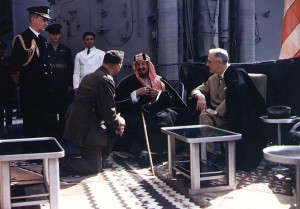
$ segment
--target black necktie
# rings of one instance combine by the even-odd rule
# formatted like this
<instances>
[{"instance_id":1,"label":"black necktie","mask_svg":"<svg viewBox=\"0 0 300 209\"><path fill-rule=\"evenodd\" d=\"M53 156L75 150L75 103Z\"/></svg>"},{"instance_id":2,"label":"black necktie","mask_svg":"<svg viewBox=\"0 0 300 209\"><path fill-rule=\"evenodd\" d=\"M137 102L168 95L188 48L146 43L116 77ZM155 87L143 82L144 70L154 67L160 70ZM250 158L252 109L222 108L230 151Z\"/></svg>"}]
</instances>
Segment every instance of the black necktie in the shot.
<instances>
[{"instance_id":1,"label":"black necktie","mask_svg":"<svg viewBox=\"0 0 300 209\"><path fill-rule=\"evenodd\" d=\"M90 49L88 49L87 52L88 55L90 53Z\"/></svg>"}]
</instances>

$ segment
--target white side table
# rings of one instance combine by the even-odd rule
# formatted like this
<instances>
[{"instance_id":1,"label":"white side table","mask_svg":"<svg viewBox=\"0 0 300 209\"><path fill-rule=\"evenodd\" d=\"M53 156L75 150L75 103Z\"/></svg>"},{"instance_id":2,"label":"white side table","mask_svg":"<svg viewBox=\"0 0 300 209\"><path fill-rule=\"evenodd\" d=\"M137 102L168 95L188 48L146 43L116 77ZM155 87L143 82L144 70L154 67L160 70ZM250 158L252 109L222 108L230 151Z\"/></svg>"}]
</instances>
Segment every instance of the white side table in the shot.
<instances>
[{"instance_id":1,"label":"white side table","mask_svg":"<svg viewBox=\"0 0 300 209\"><path fill-rule=\"evenodd\" d=\"M235 141L242 138L241 134L206 125L191 125L185 126L162 127L161 132L167 134L168 138L168 177L171 178L173 177L173 173L178 172L190 179L191 185L191 189L189 190L189 194L192 195L198 194L204 192L216 192L235 189L236 188L235 177ZM221 171L205 172L201 170L200 162L199 151L200 144L208 142L224 142L227 144L226 151L226 165L225 172ZM183 168L176 162L176 156L175 141L178 140L183 141L189 145L190 157L190 162L188 170ZM209 187L201 188L201 181L216 179L220 179L221 178L225 179L227 185L213 187Z\"/></svg>"},{"instance_id":2,"label":"white side table","mask_svg":"<svg viewBox=\"0 0 300 209\"><path fill-rule=\"evenodd\" d=\"M0 177L1 209L9 209L13 207L35 205L45 203L50 203L51 209L59 209L59 167L58 158L64 157L64 150L56 140L55 138L24 138L22 139L0 140ZM40 194L26 194L23 196L15 196L11 194L11 189L10 168L9 161L18 161L19 160L43 160L44 188L46 189Z\"/></svg>"},{"instance_id":3,"label":"white side table","mask_svg":"<svg viewBox=\"0 0 300 209\"><path fill-rule=\"evenodd\" d=\"M267 123L277 124L277 128L278 144L276 145L280 145L282 144L281 135L282 137L281 130L281 124L288 124L295 123L299 121L300 121L300 118L296 116L291 116L290 118L276 119L269 118L265 115L263 116L260 117L260 118L262 122Z\"/></svg>"},{"instance_id":4,"label":"white side table","mask_svg":"<svg viewBox=\"0 0 300 209\"><path fill-rule=\"evenodd\" d=\"M296 178L295 176L296 184L296 190L295 194L296 198L296 209L300 209L300 158L300 146L286 146L282 145L284 146L273 146L263 149L264 157L267 160L274 162L286 164L292 164L296 166Z\"/></svg>"},{"instance_id":5,"label":"white side table","mask_svg":"<svg viewBox=\"0 0 300 209\"><path fill-rule=\"evenodd\" d=\"M277 141L278 139L277 145L282 145L282 139L281 141L282 134L281 125L284 124L289 124L298 122L300 119L300 118L296 116L292 116L289 118L283 118L277 119L269 118L265 115L263 116L260 117L260 118L262 122L272 124L277 124ZM278 165L274 167L274 165L271 166L271 165L265 167L270 167L269 169L273 170L274 171L283 172L288 170L288 168L283 166L279 164L276 164Z\"/></svg>"}]
</instances>

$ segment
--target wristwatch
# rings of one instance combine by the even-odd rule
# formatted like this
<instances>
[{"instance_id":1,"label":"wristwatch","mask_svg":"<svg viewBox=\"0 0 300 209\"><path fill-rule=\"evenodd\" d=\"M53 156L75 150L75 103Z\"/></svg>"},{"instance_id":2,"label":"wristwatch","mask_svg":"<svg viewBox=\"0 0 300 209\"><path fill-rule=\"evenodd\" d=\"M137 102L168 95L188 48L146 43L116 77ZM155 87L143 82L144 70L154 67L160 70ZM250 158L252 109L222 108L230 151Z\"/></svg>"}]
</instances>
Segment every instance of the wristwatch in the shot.
<instances>
[{"instance_id":1,"label":"wristwatch","mask_svg":"<svg viewBox=\"0 0 300 209\"><path fill-rule=\"evenodd\" d=\"M214 113L214 115L218 115L218 112L216 110L212 113Z\"/></svg>"}]
</instances>

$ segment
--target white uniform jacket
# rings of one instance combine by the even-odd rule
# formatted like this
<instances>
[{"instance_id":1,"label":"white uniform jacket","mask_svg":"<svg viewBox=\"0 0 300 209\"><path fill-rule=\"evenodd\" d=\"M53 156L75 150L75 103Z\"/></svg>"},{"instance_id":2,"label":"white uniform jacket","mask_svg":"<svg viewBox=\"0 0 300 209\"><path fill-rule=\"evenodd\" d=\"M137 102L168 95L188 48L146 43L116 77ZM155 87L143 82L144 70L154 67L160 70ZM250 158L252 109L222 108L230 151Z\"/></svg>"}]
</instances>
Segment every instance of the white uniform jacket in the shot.
<instances>
[{"instance_id":1,"label":"white uniform jacket","mask_svg":"<svg viewBox=\"0 0 300 209\"><path fill-rule=\"evenodd\" d=\"M82 51L77 53L75 59L74 64L73 83L73 87L74 89L78 88L79 85L82 79L85 75L93 72L97 69L102 65L105 53L105 52L99 49L98 50L95 46L90 49L90 53L88 55L87 52L87 47L86 49Z\"/></svg>"}]
</instances>

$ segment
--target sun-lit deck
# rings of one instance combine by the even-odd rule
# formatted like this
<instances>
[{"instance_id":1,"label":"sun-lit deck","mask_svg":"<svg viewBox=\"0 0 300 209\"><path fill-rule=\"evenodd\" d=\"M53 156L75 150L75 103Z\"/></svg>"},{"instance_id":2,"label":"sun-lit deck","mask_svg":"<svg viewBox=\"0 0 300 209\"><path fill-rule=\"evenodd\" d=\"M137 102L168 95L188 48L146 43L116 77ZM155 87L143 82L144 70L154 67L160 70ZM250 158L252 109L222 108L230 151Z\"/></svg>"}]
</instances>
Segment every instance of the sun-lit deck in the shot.
<instances>
[{"instance_id":1,"label":"sun-lit deck","mask_svg":"<svg viewBox=\"0 0 300 209\"><path fill-rule=\"evenodd\" d=\"M74 176L62 177L60 180L60 209L107 208L207 208L216 209L220 208L225 209L259 209L263 208L282 209L294 209L295 199L293 195L293 176L290 172L286 173L279 173L270 171L265 167L266 161L262 159L260 166L252 172L237 171L236 176L237 189L229 191L214 193L205 193L198 195L191 196L187 193L190 186L189 179L177 173L172 180L167 178L168 169L166 161L160 164L154 166L155 172L155 176L152 175L149 168L140 169L134 159L129 155L115 151L109 158L109 164L112 166L97 175L81 176ZM35 179L41 179L41 165L38 163L21 162L12 163L17 167L12 167L11 176L16 180L22 180L30 178ZM13 125L10 130L9 137L17 137L21 127L20 120L15 120ZM221 184L220 179L208 182L203 182L204 186ZM43 205L29 206L22 208L50 208L48 204ZM294 170L292 166L289 170Z\"/></svg>"}]
</instances>

